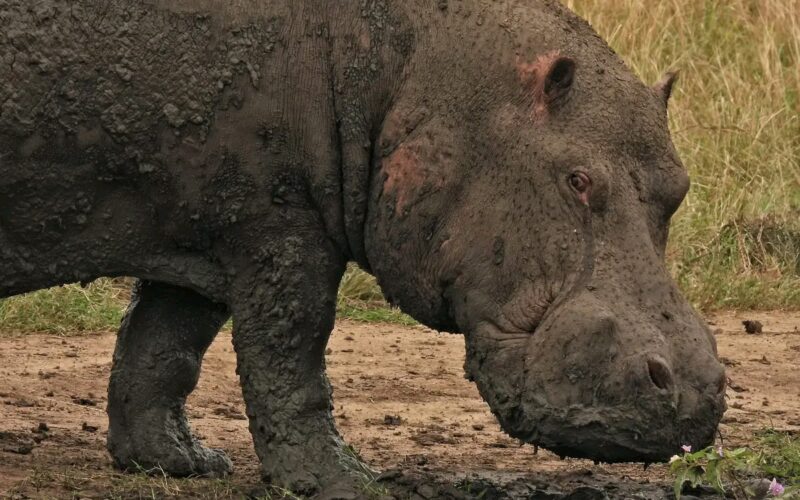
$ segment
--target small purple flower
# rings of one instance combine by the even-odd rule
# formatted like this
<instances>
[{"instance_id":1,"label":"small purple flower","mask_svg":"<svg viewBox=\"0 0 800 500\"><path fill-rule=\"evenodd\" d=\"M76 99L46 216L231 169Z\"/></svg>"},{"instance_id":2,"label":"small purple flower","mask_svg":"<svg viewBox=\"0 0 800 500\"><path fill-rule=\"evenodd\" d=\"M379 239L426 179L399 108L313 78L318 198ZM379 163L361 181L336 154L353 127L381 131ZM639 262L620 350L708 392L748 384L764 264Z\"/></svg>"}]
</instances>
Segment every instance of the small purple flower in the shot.
<instances>
[{"instance_id":1,"label":"small purple flower","mask_svg":"<svg viewBox=\"0 0 800 500\"><path fill-rule=\"evenodd\" d=\"M691 452L692 449L691 445L682 445L681 448L684 452L688 453Z\"/></svg>"},{"instance_id":2,"label":"small purple flower","mask_svg":"<svg viewBox=\"0 0 800 500\"><path fill-rule=\"evenodd\" d=\"M723 451L723 447L721 445L717 447L716 451L719 457L723 457L724 455Z\"/></svg>"},{"instance_id":3,"label":"small purple flower","mask_svg":"<svg viewBox=\"0 0 800 500\"><path fill-rule=\"evenodd\" d=\"M768 493L773 496L779 496L783 494L785 489L783 485L778 482L774 477L769 486Z\"/></svg>"}]
</instances>

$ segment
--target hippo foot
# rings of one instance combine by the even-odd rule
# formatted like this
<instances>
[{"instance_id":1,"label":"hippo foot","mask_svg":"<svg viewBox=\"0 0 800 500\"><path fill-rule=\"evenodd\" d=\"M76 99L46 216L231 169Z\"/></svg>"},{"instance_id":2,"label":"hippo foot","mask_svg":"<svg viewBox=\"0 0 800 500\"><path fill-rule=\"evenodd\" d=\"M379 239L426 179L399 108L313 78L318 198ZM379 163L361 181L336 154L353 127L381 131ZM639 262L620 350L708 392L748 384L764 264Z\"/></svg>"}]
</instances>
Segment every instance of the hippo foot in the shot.
<instances>
[{"instance_id":1,"label":"hippo foot","mask_svg":"<svg viewBox=\"0 0 800 500\"><path fill-rule=\"evenodd\" d=\"M118 426L111 426L108 438L108 447L117 467L130 472L163 473L176 477L198 476L219 478L230 475L234 469L230 460L222 450L206 448L191 433L182 412L169 412L169 417L165 420L161 419L141 418L139 424L120 432ZM166 425L143 425L148 422L160 422Z\"/></svg>"},{"instance_id":2,"label":"hippo foot","mask_svg":"<svg viewBox=\"0 0 800 500\"><path fill-rule=\"evenodd\" d=\"M274 487L284 488L296 494L320 500L346 500L362 498L369 491L380 487L376 482L377 474L366 466L349 447L343 447L333 450L324 458L320 450L315 450L312 459L296 447L288 447L270 455L271 459L262 465L262 478Z\"/></svg>"},{"instance_id":3,"label":"hippo foot","mask_svg":"<svg viewBox=\"0 0 800 500\"><path fill-rule=\"evenodd\" d=\"M134 453L114 457L115 465L123 470L133 472L156 473L161 474L162 472L174 477L185 477L192 476L220 478L230 475L233 471L233 466L230 460L222 450L204 447L195 440L191 444L175 443L165 444L154 450L145 450L138 446Z\"/></svg>"}]
</instances>

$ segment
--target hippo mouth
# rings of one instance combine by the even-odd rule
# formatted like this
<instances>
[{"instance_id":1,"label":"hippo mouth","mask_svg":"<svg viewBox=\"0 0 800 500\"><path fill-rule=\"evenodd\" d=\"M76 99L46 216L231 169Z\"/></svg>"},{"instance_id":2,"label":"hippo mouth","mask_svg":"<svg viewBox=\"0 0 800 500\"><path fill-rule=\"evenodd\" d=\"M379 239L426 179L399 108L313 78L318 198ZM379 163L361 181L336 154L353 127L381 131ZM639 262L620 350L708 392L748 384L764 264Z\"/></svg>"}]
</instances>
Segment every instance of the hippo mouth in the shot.
<instances>
[{"instance_id":1,"label":"hippo mouth","mask_svg":"<svg viewBox=\"0 0 800 500\"><path fill-rule=\"evenodd\" d=\"M680 450L682 445L690 444L696 449L701 449L713 443L716 430L715 417L701 422L678 421L676 425L660 425L655 421L648 421L644 415L637 419L631 417L629 412L621 407L573 407L563 411L552 409L540 410L536 413L546 413L535 424L534 430L519 438L528 443L542 447L562 457L582 458L605 463L634 462L654 463L667 461Z\"/></svg>"},{"instance_id":2,"label":"hippo mouth","mask_svg":"<svg viewBox=\"0 0 800 500\"><path fill-rule=\"evenodd\" d=\"M556 454L562 458L566 457L590 459L599 462L613 463L622 462L658 462L665 461L679 449L679 440L669 433L658 437L650 436L646 439L635 428L629 417L625 417L619 409L606 407L579 408L574 407L564 411L549 409L545 411L540 410L536 413L549 413L539 419L532 430L520 439L530 444L542 447Z\"/></svg>"},{"instance_id":3,"label":"hippo mouth","mask_svg":"<svg viewBox=\"0 0 800 500\"><path fill-rule=\"evenodd\" d=\"M616 405L572 405L563 409L546 404L538 394L533 396L518 406L514 405L510 411L497 413L502 427L512 436L525 443L544 448L561 457L579 458L608 463L631 462L657 463L666 461L680 451L682 445L690 445L695 449L701 449L713 443L714 438L721 412L699 419L690 419L680 416L676 406L644 409L631 403Z\"/></svg>"}]
</instances>

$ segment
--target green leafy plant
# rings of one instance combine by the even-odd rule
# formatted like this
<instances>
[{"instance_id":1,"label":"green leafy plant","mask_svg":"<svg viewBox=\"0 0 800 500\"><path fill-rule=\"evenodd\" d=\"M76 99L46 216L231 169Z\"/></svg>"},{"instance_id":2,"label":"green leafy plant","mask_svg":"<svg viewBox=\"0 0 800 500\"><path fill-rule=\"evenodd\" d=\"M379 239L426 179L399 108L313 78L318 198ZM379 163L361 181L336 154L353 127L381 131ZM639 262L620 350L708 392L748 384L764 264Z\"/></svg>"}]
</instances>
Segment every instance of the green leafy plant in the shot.
<instances>
[{"instance_id":1,"label":"green leafy plant","mask_svg":"<svg viewBox=\"0 0 800 500\"><path fill-rule=\"evenodd\" d=\"M670 462L670 471L674 477L674 492L677 499L681 498L682 491L687 484L693 488L703 486L712 488L720 494L739 499L761 498L765 496L786 499L800 498L800 444L797 439L788 434L768 429L759 435L757 450L749 447L741 447L727 450L720 446L693 451L687 446L683 447L683 454L673 456Z\"/></svg>"}]
</instances>

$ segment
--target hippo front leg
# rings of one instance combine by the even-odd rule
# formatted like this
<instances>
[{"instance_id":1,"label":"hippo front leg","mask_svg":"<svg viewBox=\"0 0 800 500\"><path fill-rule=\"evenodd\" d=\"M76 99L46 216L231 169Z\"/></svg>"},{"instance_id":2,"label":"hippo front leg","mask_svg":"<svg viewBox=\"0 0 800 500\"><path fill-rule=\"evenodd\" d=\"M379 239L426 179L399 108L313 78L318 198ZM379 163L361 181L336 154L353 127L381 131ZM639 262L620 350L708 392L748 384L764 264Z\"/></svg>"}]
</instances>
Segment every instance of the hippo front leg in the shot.
<instances>
[{"instance_id":1,"label":"hippo front leg","mask_svg":"<svg viewBox=\"0 0 800 500\"><path fill-rule=\"evenodd\" d=\"M132 300L118 334L109 389L108 411L109 419L108 448L116 464L121 468L133 470L159 468L169 474L179 476L197 475L222 476L231 472L232 464L222 451L205 448L192 434L184 412L185 399L197 385L203 354L229 316L227 308L190 290L155 282L139 281L135 287Z\"/></svg>"},{"instance_id":2,"label":"hippo front leg","mask_svg":"<svg viewBox=\"0 0 800 500\"><path fill-rule=\"evenodd\" d=\"M260 250L264 263L254 272L239 281L232 299L232 310L234 318L233 342L237 357L237 369L241 382L255 448L262 463L262 475L265 481L307 495L333 489L356 489L360 478L354 471L363 467L346 449L334 426L332 415L332 392L325 373L324 351L334 324L337 290L344 268L344 260L335 251L322 251L298 240L289 240Z\"/></svg>"}]
</instances>

